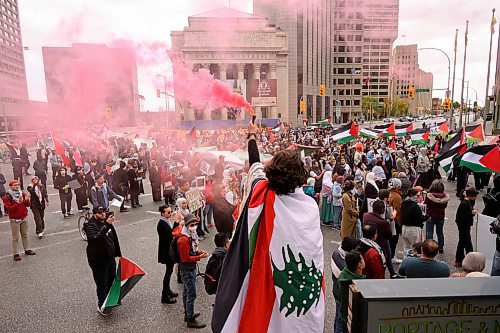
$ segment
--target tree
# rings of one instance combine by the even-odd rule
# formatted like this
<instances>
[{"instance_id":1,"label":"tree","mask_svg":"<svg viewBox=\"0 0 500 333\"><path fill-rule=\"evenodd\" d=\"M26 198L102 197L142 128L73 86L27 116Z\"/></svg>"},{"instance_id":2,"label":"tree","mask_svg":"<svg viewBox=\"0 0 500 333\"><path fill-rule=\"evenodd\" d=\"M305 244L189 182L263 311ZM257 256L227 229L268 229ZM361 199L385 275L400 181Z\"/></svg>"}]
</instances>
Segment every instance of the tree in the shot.
<instances>
[{"instance_id":1,"label":"tree","mask_svg":"<svg viewBox=\"0 0 500 333\"><path fill-rule=\"evenodd\" d=\"M459 109L460 107L460 103L456 101L453 103L453 108L455 109Z\"/></svg>"},{"instance_id":2,"label":"tree","mask_svg":"<svg viewBox=\"0 0 500 333\"><path fill-rule=\"evenodd\" d=\"M377 114L378 110L378 99L375 98L363 97L362 102L362 109L364 110L366 115L369 115L370 107L371 105L371 109L373 110L374 117ZM369 119L369 116L367 116L366 119Z\"/></svg>"},{"instance_id":3,"label":"tree","mask_svg":"<svg viewBox=\"0 0 500 333\"><path fill-rule=\"evenodd\" d=\"M406 102L402 99L396 99L392 101L391 116L395 116L398 117L404 115L407 107Z\"/></svg>"}]
</instances>

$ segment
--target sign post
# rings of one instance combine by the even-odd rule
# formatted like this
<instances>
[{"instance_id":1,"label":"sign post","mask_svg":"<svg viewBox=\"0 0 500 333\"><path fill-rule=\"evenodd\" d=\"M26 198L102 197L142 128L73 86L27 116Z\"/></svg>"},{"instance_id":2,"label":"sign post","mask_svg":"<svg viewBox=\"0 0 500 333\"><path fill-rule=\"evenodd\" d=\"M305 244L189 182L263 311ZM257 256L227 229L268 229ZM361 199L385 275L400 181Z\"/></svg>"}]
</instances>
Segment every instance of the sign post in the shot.
<instances>
[{"instance_id":1,"label":"sign post","mask_svg":"<svg viewBox=\"0 0 500 333\"><path fill-rule=\"evenodd\" d=\"M336 100L335 102L336 106L336 115L337 123L340 123L341 111L341 102L340 100Z\"/></svg>"}]
</instances>

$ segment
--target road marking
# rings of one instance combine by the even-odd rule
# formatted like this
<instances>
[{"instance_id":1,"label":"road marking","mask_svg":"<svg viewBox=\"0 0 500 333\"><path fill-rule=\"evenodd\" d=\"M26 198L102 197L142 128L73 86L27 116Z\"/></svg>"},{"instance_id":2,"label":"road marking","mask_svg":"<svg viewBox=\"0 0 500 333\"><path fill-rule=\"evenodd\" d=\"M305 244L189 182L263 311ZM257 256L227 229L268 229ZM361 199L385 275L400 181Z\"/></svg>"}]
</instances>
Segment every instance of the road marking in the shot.
<instances>
[{"instance_id":1,"label":"road marking","mask_svg":"<svg viewBox=\"0 0 500 333\"><path fill-rule=\"evenodd\" d=\"M148 194L141 194L139 197L151 196L153 194L150 193L146 193Z\"/></svg>"},{"instance_id":2,"label":"road marking","mask_svg":"<svg viewBox=\"0 0 500 333\"><path fill-rule=\"evenodd\" d=\"M83 241L81 237L55 243L49 244L48 245L35 248L32 248L32 250L39 250L56 246L76 241ZM148 218L150 219L146 219L135 222L125 225L118 225L114 228L119 229L120 229L148 222L154 221L157 218ZM68 234L76 232L79 232L79 229L73 229L71 230L70 230L58 232L47 234L44 236L53 236L57 235ZM1 256L0 255L0 260L7 258L12 258L12 254Z\"/></svg>"},{"instance_id":3,"label":"road marking","mask_svg":"<svg viewBox=\"0 0 500 333\"><path fill-rule=\"evenodd\" d=\"M63 213L61 212L63 211L60 210L52 212L52 214Z\"/></svg>"},{"instance_id":4,"label":"road marking","mask_svg":"<svg viewBox=\"0 0 500 333\"><path fill-rule=\"evenodd\" d=\"M11 220L7 220L5 221L1 221L0 224L3 224L11 222L9 221Z\"/></svg>"},{"instance_id":5,"label":"road marking","mask_svg":"<svg viewBox=\"0 0 500 333\"><path fill-rule=\"evenodd\" d=\"M341 242L339 241L333 241L332 239L331 244L341 245Z\"/></svg>"},{"instance_id":6,"label":"road marking","mask_svg":"<svg viewBox=\"0 0 500 333\"><path fill-rule=\"evenodd\" d=\"M60 194L58 193L50 193L52 194L48 194L48 196L52 196Z\"/></svg>"},{"instance_id":7,"label":"road marking","mask_svg":"<svg viewBox=\"0 0 500 333\"><path fill-rule=\"evenodd\" d=\"M147 211L145 212L157 215L161 215L160 212L156 211Z\"/></svg>"}]
</instances>

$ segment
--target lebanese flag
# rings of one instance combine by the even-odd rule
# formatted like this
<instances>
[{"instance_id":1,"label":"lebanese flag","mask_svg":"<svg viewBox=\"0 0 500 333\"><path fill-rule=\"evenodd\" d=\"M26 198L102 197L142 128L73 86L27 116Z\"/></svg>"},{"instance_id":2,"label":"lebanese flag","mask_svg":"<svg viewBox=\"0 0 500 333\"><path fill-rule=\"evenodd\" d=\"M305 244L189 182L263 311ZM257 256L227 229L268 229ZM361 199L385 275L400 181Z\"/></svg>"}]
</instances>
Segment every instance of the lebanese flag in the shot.
<instances>
[{"instance_id":1,"label":"lebanese flag","mask_svg":"<svg viewBox=\"0 0 500 333\"><path fill-rule=\"evenodd\" d=\"M413 130L413 123L409 123L411 124L396 125L395 128L395 132L396 136L406 136L408 132L414 131Z\"/></svg>"},{"instance_id":2,"label":"lebanese flag","mask_svg":"<svg viewBox=\"0 0 500 333\"><path fill-rule=\"evenodd\" d=\"M452 149L445 151L442 155L436 156L435 161L439 163L446 173L447 172L448 172L452 166L453 160L458 154L462 154L466 151L467 147L467 145L466 144L462 144Z\"/></svg>"},{"instance_id":3,"label":"lebanese flag","mask_svg":"<svg viewBox=\"0 0 500 333\"><path fill-rule=\"evenodd\" d=\"M396 128L394 123L390 123L392 124L382 125L377 125L373 128L376 129L382 130L382 137L396 136Z\"/></svg>"},{"instance_id":4,"label":"lebanese flag","mask_svg":"<svg viewBox=\"0 0 500 333\"><path fill-rule=\"evenodd\" d=\"M444 154L444 153L453 149L465 143L465 130L463 127L459 132L454 135L448 142L446 142L438 153L440 155Z\"/></svg>"},{"instance_id":5,"label":"lebanese flag","mask_svg":"<svg viewBox=\"0 0 500 333\"><path fill-rule=\"evenodd\" d=\"M54 142L54 148L57 154L61 156L62 159L65 166L68 167L69 167L70 163L70 159L67 152L66 151L63 141L56 137L51 134L53 142Z\"/></svg>"},{"instance_id":6,"label":"lebanese flag","mask_svg":"<svg viewBox=\"0 0 500 333\"><path fill-rule=\"evenodd\" d=\"M466 125L465 129L467 140L467 142L481 142L485 140L484 132L482 124L477 125L467 126Z\"/></svg>"},{"instance_id":7,"label":"lebanese flag","mask_svg":"<svg viewBox=\"0 0 500 333\"><path fill-rule=\"evenodd\" d=\"M143 270L130 260L120 256L116 275L115 279L103 304L101 307L101 311L106 308L110 308L118 305L124 297L137 283L146 273Z\"/></svg>"},{"instance_id":8,"label":"lebanese flag","mask_svg":"<svg viewBox=\"0 0 500 333\"><path fill-rule=\"evenodd\" d=\"M332 132L331 137L331 138L339 144L342 144L347 143L355 139L359 136L359 127L353 122L350 123L340 127Z\"/></svg>"},{"instance_id":9,"label":"lebanese flag","mask_svg":"<svg viewBox=\"0 0 500 333\"><path fill-rule=\"evenodd\" d=\"M480 146L473 147L467 150L462 156L460 162L459 166L465 166L474 172L500 172L500 148L496 145L486 145Z\"/></svg>"},{"instance_id":10,"label":"lebanese flag","mask_svg":"<svg viewBox=\"0 0 500 333\"><path fill-rule=\"evenodd\" d=\"M301 188L297 188L294 193L286 195L278 195L268 187L268 180L255 180L248 199L242 209L230 247L224 261L215 301L211 326L213 332L218 333L232 332L247 333L282 332L295 333L324 331L325 296L323 248L323 238L320 228L319 211L314 200L305 194ZM262 170L262 164L252 165L251 171L258 172Z\"/></svg>"},{"instance_id":11,"label":"lebanese flag","mask_svg":"<svg viewBox=\"0 0 500 333\"><path fill-rule=\"evenodd\" d=\"M408 133L407 134L411 139L412 145L424 145L428 142L430 134L430 130L428 129L418 129Z\"/></svg>"}]
</instances>

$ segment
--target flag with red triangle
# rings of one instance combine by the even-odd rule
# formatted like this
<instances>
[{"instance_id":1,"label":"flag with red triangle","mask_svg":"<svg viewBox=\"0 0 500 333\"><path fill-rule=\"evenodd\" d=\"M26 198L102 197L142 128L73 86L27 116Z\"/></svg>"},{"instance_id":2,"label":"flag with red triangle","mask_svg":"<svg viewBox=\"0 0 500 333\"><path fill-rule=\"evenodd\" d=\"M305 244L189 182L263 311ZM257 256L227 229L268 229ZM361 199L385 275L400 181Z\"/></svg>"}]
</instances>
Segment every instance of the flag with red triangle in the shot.
<instances>
[{"instance_id":1,"label":"flag with red triangle","mask_svg":"<svg viewBox=\"0 0 500 333\"><path fill-rule=\"evenodd\" d=\"M56 137L51 134L53 142L54 142L54 148L57 154L61 156L62 159L65 166L68 167L69 167L70 163L70 159L64 145L63 141Z\"/></svg>"},{"instance_id":2,"label":"flag with red triangle","mask_svg":"<svg viewBox=\"0 0 500 333\"><path fill-rule=\"evenodd\" d=\"M83 164L80 152L78 148L77 148L73 150L73 158L77 167L83 167Z\"/></svg>"},{"instance_id":3,"label":"flag with red triangle","mask_svg":"<svg viewBox=\"0 0 500 333\"><path fill-rule=\"evenodd\" d=\"M197 134L195 126L194 125L187 135L186 138L191 141L195 143L197 142Z\"/></svg>"},{"instance_id":4,"label":"flag with red triangle","mask_svg":"<svg viewBox=\"0 0 500 333\"><path fill-rule=\"evenodd\" d=\"M377 125L373 128L377 130L382 130L381 136L383 137L396 136L396 128L394 123L390 123L392 124L381 125Z\"/></svg>"},{"instance_id":5,"label":"flag with red triangle","mask_svg":"<svg viewBox=\"0 0 500 333\"><path fill-rule=\"evenodd\" d=\"M467 142L481 142L485 140L484 132L482 124L477 125L465 126L465 131L467 139Z\"/></svg>"},{"instance_id":6,"label":"flag with red triangle","mask_svg":"<svg viewBox=\"0 0 500 333\"><path fill-rule=\"evenodd\" d=\"M465 143L465 129L463 128L458 132L452 137L451 137L449 141L445 143L441 149L438 153L441 155L448 151L449 151Z\"/></svg>"},{"instance_id":7,"label":"flag with red triangle","mask_svg":"<svg viewBox=\"0 0 500 333\"><path fill-rule=\"evenodd\" d=\"M485 145L483 146L478 146L470 148L461 156L460 161L460 166L465 166L474 172L500 172L500 148L496 145Z\"/></svg>"},{"instance_id":8,"label":"flag with red triangle","mask_svg":"<svg viewBox=\"0 0 500 333\"><path fill-rule=\"evenodd\" d=\"M392 149L396 149L395 138L392 138L391 143L390 141L389 148Z\"/></svg>"},{"instance_id":9,"label":"flag with red triangle","mask_svg":"<svg viewBox=\"0 0 500 333\"><path fill-rule=\"evenodd\" d=\"M104 302L101 307L101 311L106 308L110 308L116 306L121 302L124 297L137 283L146 273L138 266L130 260L123 257L120 257L115 279Z\"/></svg>"},{"instance_id":10,"label":"flag with red triangle","mask_svg":"<svg viewBox=\"0 0 500 333\"><path fill-rule=\"evenodd\" d=\"M273 144L275 140L275 137L272 132L269 137L269 143L272 144Z\"/></svg>"}]
</instances>

